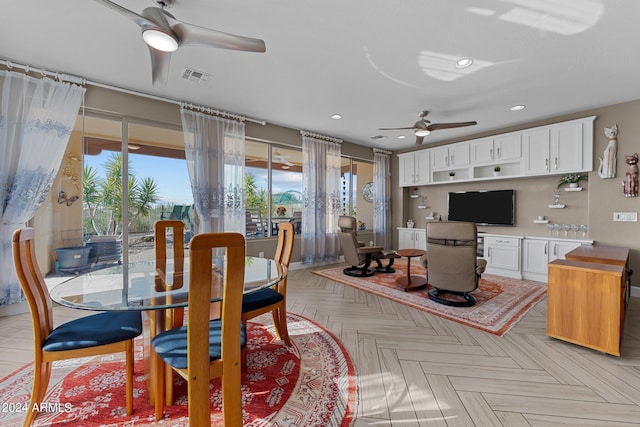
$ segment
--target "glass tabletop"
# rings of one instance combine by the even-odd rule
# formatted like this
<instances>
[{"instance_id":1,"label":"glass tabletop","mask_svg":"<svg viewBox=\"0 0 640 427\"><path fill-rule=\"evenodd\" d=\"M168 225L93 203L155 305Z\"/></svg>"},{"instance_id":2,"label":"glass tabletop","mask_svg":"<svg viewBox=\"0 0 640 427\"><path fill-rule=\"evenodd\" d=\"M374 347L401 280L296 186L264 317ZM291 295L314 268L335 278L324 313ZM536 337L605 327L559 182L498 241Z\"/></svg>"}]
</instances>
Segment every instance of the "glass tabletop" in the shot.
<instances>
[{"instance_id":1,"label":"glass tabletop","mask_svg":"<svg viewBox=\"0 0 640 427\"><path fill-rule=\"evenodd\" d=\"M72 308L101 311L124 310L133 310L137 311L181 307L188 306L189 270L188 256L181 262L171 259L164 263L153 261L145 261L115 266L94 271L70 278L54 286L50 291L51 299L64 306ZM245 257L244 294L250 293L278 283L287 275L287 268L273 259ZM212 265L213 274L212 281L212 302L222 300L224 276L224 259L214 259Z\"/></svg>"}]
</instances>

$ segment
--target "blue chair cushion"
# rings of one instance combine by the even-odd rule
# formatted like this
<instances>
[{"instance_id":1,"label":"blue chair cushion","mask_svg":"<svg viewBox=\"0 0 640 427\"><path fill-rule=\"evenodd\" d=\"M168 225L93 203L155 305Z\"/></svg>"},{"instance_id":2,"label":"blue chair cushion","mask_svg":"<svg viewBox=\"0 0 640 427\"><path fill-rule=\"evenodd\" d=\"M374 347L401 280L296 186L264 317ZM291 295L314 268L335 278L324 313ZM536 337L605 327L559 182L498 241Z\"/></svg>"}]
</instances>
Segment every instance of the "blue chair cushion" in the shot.
<instances>
[{"instance_id":1,"label":"blue chair cushion","mask_svg":"<svg viewBox=\"0 0 640 427\"><path fill-rule=\"evenodd\" d=\"M166 363L175 368L180 369L187 369L187 325L158 334L152 339L151 344L156 352ZM210 321L209 328L209 345L210 361L221 359L221 319ZM246 333L245 324L242 322L240 340L241 348L244 349L246 342Z\"/></svg>"},{"instance_id":2,"label":"blue chair cushion","mask_svg":"<svg viewBox=\"0 0 640 427\"><path fill-rule=\"evenodd\" d=\"M279 302L283 300L283 296L272 288L267 288L251 293L243 295L242 308L242 312L244 313L252 311L256 309L272 305Z\"/></svg>"},{"instance_id":3,"label":"blue chair cushion","mask_svg":"<svg viewBox=\"0 0 640 427\"><path fill-rule=\"evenodd\" d=\"M42 350L49 352L60 351L94 347L133 339L142 333L142 324L140 311L110 311L77 319L63 324L53 330L43 343Z\"/></svg>"}]
</instances>

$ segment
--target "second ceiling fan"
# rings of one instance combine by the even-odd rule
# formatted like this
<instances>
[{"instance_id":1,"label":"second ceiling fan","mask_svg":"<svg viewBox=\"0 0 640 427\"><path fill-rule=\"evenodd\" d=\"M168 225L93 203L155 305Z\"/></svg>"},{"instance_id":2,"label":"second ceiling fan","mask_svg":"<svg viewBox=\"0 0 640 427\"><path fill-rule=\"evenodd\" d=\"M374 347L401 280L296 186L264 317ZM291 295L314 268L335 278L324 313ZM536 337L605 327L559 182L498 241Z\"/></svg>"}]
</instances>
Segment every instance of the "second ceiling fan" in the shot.
<instances>
[{"instance_id":1,"label":"second ceiling fan","mask_svg":"<svg viewBox=\"0 0 640 427\"><path fill-rule=\"evenodd\" d=\"M478 124L476 121L445 123L432 123L425 118L429 113L429 111L422 111L418 113L419 120L411 127L385 128L379 128L379 130L403 130L412 129L416 137L416 144L419 145L423 144L424 137L428 135L431 131L445 129L470 126Z\"/></svg>"}]
</instances>

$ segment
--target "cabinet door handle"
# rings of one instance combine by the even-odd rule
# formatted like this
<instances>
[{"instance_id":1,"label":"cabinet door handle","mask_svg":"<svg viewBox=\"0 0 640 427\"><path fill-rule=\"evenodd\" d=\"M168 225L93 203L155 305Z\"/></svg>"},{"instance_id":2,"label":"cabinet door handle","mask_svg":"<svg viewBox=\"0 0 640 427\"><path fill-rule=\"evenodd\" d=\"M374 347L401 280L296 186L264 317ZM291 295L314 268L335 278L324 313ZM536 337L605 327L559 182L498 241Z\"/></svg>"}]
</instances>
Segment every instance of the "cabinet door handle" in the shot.
<instances>
[{"instance_id":1,"label":"cabinet door handle","mask_svg":"<svg viewBox=\"0 0 640 427\"><path fill-rule=\"evenodd\" d=\"M548 243L545 243L544 250L544 254L547 255L548 253Z\"/></svg>"},{"instance_id":2,"label":"cabinet door handle","mask_svg":"<svg viewBox=\"0 0 640 427\"><path fill-rule=\"evenodd\" d=\"M554 166L556 171L558 168L558 159L559 158L555 157Z\"/></svg>"},{"instance_id":3,"label":"cabinet door handle","mask_svg":"<svg viewBox=\"0 0 640 427\"><path fill-rule=\"evenodd\" d=\"M555 256L557 256L557 245L554 245L554 249L553 254Z\"/></svg>"},{"instance_id":4,"label":"cabinet door handle","mask_svg":"<svg viewBox=\"0 0 640 427\"><path fill-rule=\"evenodd\" d=\"M500 158L501 158L500 146L499 148L498 146L497 151L497 157Z\"/></svg>"},{"instance_id":5,"label":"cabinet door handle","mask_svg":"<svg viewBox=\"0 0 640 427\"><path fill-rule=\"evenodd\" d=\"M455 163L455 157L453 153L451 156L451 165L454 165Z\"/></svg>"},{"instance_id":6,"label":"cabinet door handle","mask_svg":"<svg viewBox=\"0 0 640 427\"><path fill-rule=\"evenodd\" d=\"M548 171L549 171L549 159L547 158L545 158L545 170Z\"/></svg>"},{"instance_id":7,"label":"cabinet door handle","mask_svg":"<svg viewBox=\"0 0 640 427\"><path fill-rule=\"evenodd\" d=\"M493 160L493 150L491 147L490 152L490 159Z\"/></svg>"}]
</instances>

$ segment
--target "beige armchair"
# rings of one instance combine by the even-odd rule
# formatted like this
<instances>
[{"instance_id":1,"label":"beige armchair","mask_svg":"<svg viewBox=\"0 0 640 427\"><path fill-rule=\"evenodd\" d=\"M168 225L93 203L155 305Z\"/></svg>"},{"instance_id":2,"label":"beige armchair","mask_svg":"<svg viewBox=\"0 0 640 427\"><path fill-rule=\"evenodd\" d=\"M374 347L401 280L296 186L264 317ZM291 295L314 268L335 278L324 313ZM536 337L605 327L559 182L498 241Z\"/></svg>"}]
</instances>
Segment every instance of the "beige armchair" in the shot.
<instances>
[{"instance_id":1,"label":"beige armchair","mask_svg":"<svg viewBox=\"0 0 640 427\"><path fill-rule=\"evenodd\" d=\"M338 224L340 235L340 242L344 257L346 262L350 263L352 267L345 269L345 274L360 277L367 277L372 275L376 272L387 273L394 273L395 271L392 267L395 258L400 258L394 250L385 250L380 246L365 247L365 243L357 240L357 222L355 217L349 216L339 216ZM371 270L370 267L372 261L376 262L377 266ZM381 263L385 259L388 261L386 266ZM352 237L346 236L342 236L343 233L352 235ZM354 245L357 250L354 252L352 248Z\"/></svg>"},{"instance_id":2,"label":"beige armchair","mask_svg":"<svg viewBox=\"0 0 640 427\"><path fill-rule=\"evenodd\" d=\"M486 260L476 257L477 241L477 226L471 222L451 222L433 222L427 223L427 254L421 258L423 266L427 268L427 282L434 288L428 292L430 299L441 304L456 306L473 306L477 301L470 293L476 289L481 275L486 267ZM454 294L448 298L445 298L445 293Z\"/></svg>"},{"instance_id":3,"label":"beige armchair","mask_svg":"<svg viewBox=\"0 0 640 427\"><path fill-rule=\"evenodd\" d=\"M360 246L355 233L351 231L339 231L339 239L345 262L351 265L343 270L346 275L358 277L367 277L371 276L375 273L374 269L370 268L372 260L381 255L383 247L379 246Z\"/></svg>"}]
</instances>

